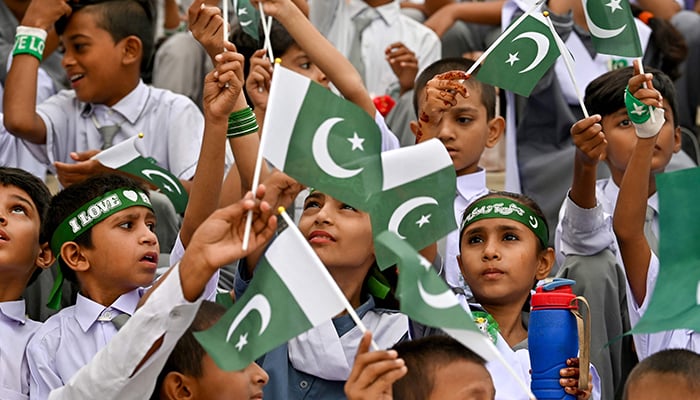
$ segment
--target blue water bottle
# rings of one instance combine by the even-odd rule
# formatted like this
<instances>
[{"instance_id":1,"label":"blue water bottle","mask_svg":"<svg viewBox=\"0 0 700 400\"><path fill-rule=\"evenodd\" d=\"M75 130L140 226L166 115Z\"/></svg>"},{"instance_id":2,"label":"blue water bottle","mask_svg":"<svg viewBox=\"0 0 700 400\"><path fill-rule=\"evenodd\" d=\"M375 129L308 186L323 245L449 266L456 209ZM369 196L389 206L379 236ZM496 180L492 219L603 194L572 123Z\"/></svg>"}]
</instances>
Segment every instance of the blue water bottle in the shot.
<instances>
[{"instance_id":1,"label":"blue water bottle","mask_svg":"<svg viewBox=\"0 0 700 400\"><path fill-rule=\"evenodd\" d=\"M567 367L566 360L578 356L578 334L576 318L571 310L577 310L577 304L574 300L575 296L572 291L573 280L559 278L555 278L536 288L536 293L532 295L530 316L528 330L528 344L532 373L531 390L538 400L576 400L575 396L567 394L559 383L560 377L560 369Z\"/></svg>"}]
</instances>

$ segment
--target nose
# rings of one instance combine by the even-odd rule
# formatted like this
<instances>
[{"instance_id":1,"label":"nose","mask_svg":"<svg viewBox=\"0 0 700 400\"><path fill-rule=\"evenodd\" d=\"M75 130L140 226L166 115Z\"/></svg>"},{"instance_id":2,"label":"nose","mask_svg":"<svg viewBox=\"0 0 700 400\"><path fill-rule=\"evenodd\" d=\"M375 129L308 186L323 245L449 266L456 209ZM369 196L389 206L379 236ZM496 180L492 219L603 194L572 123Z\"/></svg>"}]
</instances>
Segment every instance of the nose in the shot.
<instances>
[{"instance_id":1,"label":"nose","mask_svg":"<svg viewBox=\"0 0 700 400\"><path fill-rule=\"evenodd\" d=\"M332 224L332 215L330 211L329 205L326 203L319 209L315 216L314 223L317 224Z\"/></svg>"},{"instance_id":2,"label":"nose","mask_svg":"<svg viewBox=\"0 0 700 400\"><path fill-rule=\"evenodd\" d=\"M446 142L455 139L454 130L451 123L449 123L448 116L444 115L441 121L438 129L437 138L443 142Z\"/></svg>"},{"instance_id":3,"label":"nose","mask_svg":"<svg viewBox=\"0 0 700 400\"><path fill-rule=\"evenodd\" d=\"M495 260L500 258L500 254L498 248L497 241L493 240L487 240L484 247L482 255L482 259L485 261Z\"/></svg>"},{"instance_id":4,"label":"nose","mask_svg":"<svg viewBox=\"0 0 700 400\"><path fill-rule=\"evenodd\" d=\"M156 245L158 244L158 239L156 234L153 228L146 223L143 223L141 230L141 242L145 244Z\"/></svg>"},{"instance_id":5,"label":"nose","mask_svg":"<svg viewBox=\"0 0 700 400\"><path fill-rule=\"evenodd\" d=\"M256 362L252 362L247 368L253 384L262 386L266 385L269 380L269 376L265 370L260 367Z\"/></svg>"},{"instance_id":6,"label":"nose","mask_svg":"<svg viewBox=\"0 0 700 400\"><path fill-rule=\"evenodd\" d=\"M65 69L74 64L75 62L74 58L71 51L67 48L66 48L63 55L61 62L62 67Z\"/></svg>"},{"instance_id":7,"label":"nose","mask_svg":"<svg viewBox=\"0 0 700 400\"><path fill-rule=\"evenodd\" d=\"M318 83L327 88L329 87L329 82L327 76L323 72L321 69L314 65L314 68L316 73L315 78L314 80Z\"/></svg>"}]
</instances>

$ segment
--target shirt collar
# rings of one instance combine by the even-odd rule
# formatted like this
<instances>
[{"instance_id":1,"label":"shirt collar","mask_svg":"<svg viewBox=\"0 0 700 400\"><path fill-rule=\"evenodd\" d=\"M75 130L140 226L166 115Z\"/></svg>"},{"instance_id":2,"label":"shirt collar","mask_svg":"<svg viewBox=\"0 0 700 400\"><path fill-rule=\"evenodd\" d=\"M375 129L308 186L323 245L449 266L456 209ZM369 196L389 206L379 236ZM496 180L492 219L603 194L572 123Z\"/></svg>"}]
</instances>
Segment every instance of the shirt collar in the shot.
<instances>
[{"instance_id":1,"label":"shirt collar","mask_svg":"<svg viewBox=\"0 0 700 400\"><path fill-rule=\"evenodd\" d=\"M613 200L613 204L616 204L619 194L620 189L613 180L612 177L610 177L603 188L604 193L606 198ZM659 211L658 206L658 191L651 195L647 200L647 205L649 206L658 214Z\"/></svg>"},{"instance_id":2,"label":"shirt collar","mask_svg":"<svg viewBox=\"0 0 700 400\"><path fill-rule=\"evenodd\" d=\"M457 176L456 181L457 194L468 201L472 200L474 197L486 194L489 191L486 187L486 171L481 168L476 172L460 176Z\"/></svg>"},{"instance_id":3,"label":"shirt collar","mask_svg":"<svg viewBox=\"0 0 700 400\"><path fill-rule=\"evenodd\" d=\"M82 330L86 333L100 316L105 309L109 308L114 309L122 313L133 314L140 299L142 290L137 288L120 296L114 303L107 307L95 302L79 293L76 302L75 316Z\"/></svg>"},{"instance_id":4,"label":"shirt collar","mask_svg":"<svg viewBox=\"0 0 700 400\"><path fill-rule=\"evenodd\" d=\"M23 325L25 324L27 319L25 302L22 298L21 300L2 302L0 302L0 313L11 320Z\"/></svg>"},{"instance_id":5,"label":"shirt collar","mask_svg":"<svg viewBox=\"0 0 700 400\"><path fill-rule=\"evenodd\" d=\"M150 94L150 88L140 80L136 88L135 88L111 108L114 111L122 115L130 124L134 124L145 107L147 101ZM87 103L83 103L81 114L82 117L88 117L93 114L97 104Z\"/></svg>"},{"instance_id":6,"label":"shirt collar","mask_svg":"<svg viewBox=\"0 0 700 400\"><path fill-rule=\"evenodd\" d=\"M374 8L378 15L383 20L386 25L390 26L396 21L400 18L400 7L397 1L391 1L390 3L380 6ZM369 8L364 1L354 1L350 3L351 15L355 16Z\"/></svg>"}]
</instances>

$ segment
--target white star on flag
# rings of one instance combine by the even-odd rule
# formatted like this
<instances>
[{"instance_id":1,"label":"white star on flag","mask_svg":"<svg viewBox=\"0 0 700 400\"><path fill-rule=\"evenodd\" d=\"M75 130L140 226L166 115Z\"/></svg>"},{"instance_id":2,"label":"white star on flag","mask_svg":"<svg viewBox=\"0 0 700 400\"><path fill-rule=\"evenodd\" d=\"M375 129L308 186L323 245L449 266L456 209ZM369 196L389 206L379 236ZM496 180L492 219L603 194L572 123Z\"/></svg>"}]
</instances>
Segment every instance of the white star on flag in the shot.
<instances>
[{"instance_id":1,"label":"white star on flag","mask_svg":"<svg viewBox=\"0 0 700 400\"><path fill-rule=\"evenodd\" d=\"M245 8L239 8L238 11L238 15L240 16L244 15L248 15L247 9Z\"/></svg>"},{"instance_id":2,"label":"white star on flag","mask_svg":"<svg viewBox=\"0 0 700 400\"><path fill-rule=\"evenodd\" d=\"M248 333L247 332L244 334L240 335L239 340L236 344L235 347L240 351L248 344L247 337Z\"/></svg>"},{"instance_id":3,"label":"white star on flag","mask_svg":"<svg viewBox=\"0 0 700 400\"><path fill-rule=\"evenodd\" d=\"M611 13L615 14L614 13L617 9L622 10L622 6L621 8L620 3L621 0L611 0L610 2L605 5L611 8Z\"/></svg>"},{"instance_id":4,"label":"white star on flag","mask_svg":"<svg viewBox=\"0 0 700 400\"><path fill-rule=\"evenodd\" d=\"M511 68L514 64L514 63L520 60L518 57L519 52L517 52L513 54L511 53L509 53L509 57L507 61L506 59L506 63L510 64Z\"/></svg>"},{"instance_id":5,"label":"white star on flag","mask_svg":"<svg viewBox=\"0 0 700 400\"><path fill-rule=\"evenodd\" d=\"M347 138L347 139L351 144L352 142L352 151L359 149L364 152L363 143L365 140L364 138L360 138L356 132L354 132L353 137L354 138Z\"/></svg>"},{"instance_id":6,"label":"white star on flag","mask_svg":"<svg viewBox=\"0 0 700 400\"><path fill-rule=\"evenodd\" d=\"M430 220L431 214L427 214L429 215L422 215L421 218L415 223L420 226L418 227L421 228L425 224L430 223Z\"/></svg>"},{"instance_id":7,"label":"white star on flag","mask_svg":"<svg viewBox=\"0 0 700 400\"><path fill-rule=\"evenodd\" d=\"M630 112L632 113L640 116L645 114L647 111L647 107L648 106L644 105L633 104L634 109L635 110Z\"/></svg>"}]
</instances>

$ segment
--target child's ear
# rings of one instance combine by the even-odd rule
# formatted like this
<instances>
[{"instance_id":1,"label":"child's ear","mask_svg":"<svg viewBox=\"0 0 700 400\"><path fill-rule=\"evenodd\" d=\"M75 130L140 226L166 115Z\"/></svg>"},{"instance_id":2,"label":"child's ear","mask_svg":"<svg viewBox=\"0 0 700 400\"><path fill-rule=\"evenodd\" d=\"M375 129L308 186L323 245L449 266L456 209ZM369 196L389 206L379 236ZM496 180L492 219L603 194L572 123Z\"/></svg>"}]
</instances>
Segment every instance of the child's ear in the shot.
<instances>
[{"instance_id":1,"label":"child's ear","mask_svg":"<svg viewBox=\"0 0 700 400\"><path fill-rule=\"evenodd\" d=\"M554 263L555 259L555 253L553 247L547 247L546 249L541 251L539 255L539 260L536 272L536 279L539 280L546 278L550 273Z\"/></svg>"},{"instance_id":2,"label":"child's ear","mask_svg":"<svg viewBox=\"0 0 700 400\"><path fill-rule=\"evenodd\" d=\"M171 372L166 375L163 381L161 389L160 398L163 399L173 400L178 399L190 399L194 398L193 392L189 387L191 378L179 372Z\"/></svg>"},{"instance_id":3,"label":"child's ear","mask_svg":"<svg viewBox=\"0 0 700 400\"><path fill-rule=\"evenodd\" d=\"M82 272L87 271L90 267L89 261L86 257L82 250L81 246L74 242L70 241L65 243L61 246L60 255L66 265L71 269L77 272Z\"/></svg>"},{"instance_id":4,"label":"child's ear","mask_svg":"<svg viewBox=\"0 0 700 400\"><path fill-rule=\"evenodd\" d=\"M40 245L40 249L34 264L41 269L46 269L50 267L54 263L55 259L52 251L49 246L48 242L47 242Z\"/></svg>"},{"instance_id":5,"label":"child's ear","mask_svg":"<svg viewBox=\"0 0 700 400\"><path fill-rule=\"evenodd\" d=\"M413 120L411 120L409 126L416 139L414 143L419 144L423 134L417 121Z\"/></svg>"},{"instance_id":6,"label":"child's ear","mask_svg":"<svg viewBox=\"0 0 700 400\"><path fill-rule=\"evenodd\" d=\"M491 119L488 123L489 132L488 133L488 137L486 143L486 148L493 148L498 142L502 136L504 132L505 128L505 121L503 117L498 116Z\"/></svg>"},{"instance_id":7,"label":"child's ear","mask_svg":"<svg viewBox=\"0 0 700 400\"><path fill-rule=\"evenodd\" d=\"M138 37L132 35L123 39L122 54L122 59L124 64L129 64L138 63L140 67L141 60L143 56L143 45L141 41Z\"/></svg>"},{"instance_id":8,"label":"child's ear","mask_svg":"<svg viewBox=\"0 0 700 400\"><path fill-rule=\"evenodd\" d=\"M674 130L674 144L673 151L674 153L678 153L681 149L682 143L682 135L680 126L676 126Z\"/></svg>"}]
</instances>

